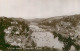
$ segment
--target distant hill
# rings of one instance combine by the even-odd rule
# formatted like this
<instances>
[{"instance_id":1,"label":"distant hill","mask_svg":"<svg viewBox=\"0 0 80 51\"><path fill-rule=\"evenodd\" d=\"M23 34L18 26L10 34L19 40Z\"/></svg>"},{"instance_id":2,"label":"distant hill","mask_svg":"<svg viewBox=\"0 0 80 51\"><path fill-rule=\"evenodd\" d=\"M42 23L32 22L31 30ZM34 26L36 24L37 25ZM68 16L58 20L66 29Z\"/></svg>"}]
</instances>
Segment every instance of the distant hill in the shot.
<instances>
[{"instance_id":1,"label":"distant hill","mask_svg":"<svg viewBox=\"0 0 80 51\"><path fill-rule=\"evenodd\" d=\"M38 24L49 26L55 26L57 22L58 23L62 21L71 22L73 24L74 24L75 27L75 23L77 23L79 21L80 17L80 15L71 15L69 16L60 16L48 18L44 20L43 20ZM74 22L74 23L73 23L73 22Z\"/></svg>"},{"instance_id":2,"label":"distant hill","mask_svg":"<svg viewBox=\"0 0 80 51\"><path fill-rule=\"evenodd\" d=\"M17 20L22 22L22 21L26 23L27 24L31 23L26 19L20 18L12 18L13 20Z\"/></svg>"},{"instance_id":3,"label":"distant hill","mask_svg":"<svg viewBox=\"0 0 80 51\"><path fill-rule=\"evenodd\" d=\"M33 19L27 19L29 22L40 23L41 21L47 19L45 18L35 18Z\"/></svg>"}]
</instances>

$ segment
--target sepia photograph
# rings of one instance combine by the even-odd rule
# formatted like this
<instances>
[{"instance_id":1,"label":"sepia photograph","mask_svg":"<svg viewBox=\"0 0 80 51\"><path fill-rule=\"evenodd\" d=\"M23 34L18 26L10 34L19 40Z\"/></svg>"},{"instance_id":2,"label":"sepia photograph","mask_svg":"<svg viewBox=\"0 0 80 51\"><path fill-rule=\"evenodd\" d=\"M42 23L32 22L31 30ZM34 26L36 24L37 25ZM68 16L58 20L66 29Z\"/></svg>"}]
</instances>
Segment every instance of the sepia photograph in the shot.
<instances>
[{"instance_id":1,"label":"sepia photograph","mask_svg":"<svg viewBox=\"0 0 80 51\"><path fill-rule=\"evenodd\" d=\"M80 51L80 0L0 0L0 51Z\"/></svg>"}]
</instances>

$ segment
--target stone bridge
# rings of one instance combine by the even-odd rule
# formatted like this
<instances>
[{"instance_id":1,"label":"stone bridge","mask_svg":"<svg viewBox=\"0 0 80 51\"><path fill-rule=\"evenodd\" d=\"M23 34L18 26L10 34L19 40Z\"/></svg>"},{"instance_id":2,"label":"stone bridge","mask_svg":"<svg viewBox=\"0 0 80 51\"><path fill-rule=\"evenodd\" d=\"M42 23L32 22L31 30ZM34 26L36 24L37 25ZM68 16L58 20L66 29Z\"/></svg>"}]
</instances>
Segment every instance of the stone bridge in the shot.
<instances>
[{"instance_id":1,"label":"stone bridge","mask_svg":"<svg viewBox=\"0 0 80 51\"><path fill-rule=\"evenodd\" d=\"M46 30L42 29L43 30L37 29L38 30L32 29L33 32L46 32Z\"/></svg>"}]
</instances>

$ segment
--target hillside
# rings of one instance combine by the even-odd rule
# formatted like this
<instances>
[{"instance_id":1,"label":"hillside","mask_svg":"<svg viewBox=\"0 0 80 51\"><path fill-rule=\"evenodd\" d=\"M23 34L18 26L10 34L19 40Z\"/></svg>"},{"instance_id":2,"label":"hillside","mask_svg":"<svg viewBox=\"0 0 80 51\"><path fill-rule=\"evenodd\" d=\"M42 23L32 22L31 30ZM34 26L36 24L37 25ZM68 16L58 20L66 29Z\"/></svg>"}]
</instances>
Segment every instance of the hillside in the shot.
<instances>
[{"instance_id":1,"label":"hillside","mask_svg":"<svg viewBox=\"0 0 80 51\"><path fill-rule=\"evenodd\" d=\"M47 28L47 30L52 32L53 34L53 36L54 34L56 38L57 36L61 42L64 42L64 50L68 50L67 51L71 48L72 44L78 51L80 48L80 15L72 15L68 16L61 16L64 18L57 19L53 19L51 18L43 20L41 23L38 24L43 26L39 26L43 28L45 27L46 30ZM51 20L50 21L50 19L51 19ZM48 27L49 27L49 28L48 29Z\"/></svg>"},{"instance_id":2,"label":"hillside","mask_svg":"<svg viewBox=\"0 0 80 51\"><path fill-rule=\"evenodd\" d=\"M23 21L18 20L15 18L16 19L4 17L0 17L0 49L5 49L9 47L11 48L12 47L16 48L17 47L25 48L24 47L26 43L26 40L25 39L27 38L28 34L27 32L29 31L28 22L27 24Z\"/></svg>"},{"instance_id":3,"label":"hillside","mask_svg":"<svg viewBox=\"0 0 80 51\"><path fill-rule=\"evenodd\" d=\"M80 15L70 15L70 16L57 16L57 17L51 17L51 18L47 18L47 19L43 20L39 24L43 25L42 24L47 26L55 26L57 22L58 23L59 21L67 21L68 22L70 21L72 23L72 22L75 22L78 21L80 19L79 17L80 17ZM73 23L75 25L75 23ZM74 18L74 21L73 21ZM79 18L79 19L78 18ZM69 20L68 20L69 19ZM78 19L78 20L77 19ZM54 24L53 24L54 23Z\"/></svg>"}]
</instances>

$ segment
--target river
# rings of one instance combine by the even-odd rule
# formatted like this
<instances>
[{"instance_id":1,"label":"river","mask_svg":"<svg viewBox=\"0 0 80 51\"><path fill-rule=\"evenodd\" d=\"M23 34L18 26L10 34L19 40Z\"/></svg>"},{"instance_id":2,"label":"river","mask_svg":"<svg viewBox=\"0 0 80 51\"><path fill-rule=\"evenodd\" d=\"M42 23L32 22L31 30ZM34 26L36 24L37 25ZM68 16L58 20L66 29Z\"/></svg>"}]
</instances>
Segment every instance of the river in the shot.
<instances>
[{"instance_id":1,"label":"river","mask_svg":"<svg viewBox=\"0 0 80 51\"><path fill-rule=\"evenodd\" d=\"M48 47L53 48L62 49L63 45L64 47L63 42L58 41L58 37L54 38L54 36L51 32L47 31L44 29L37 27L39 26L34 25L30 25L30 28L33 32L31 36L31 37L37 45L37 47Z\"/></svg>"}]
</instances>

